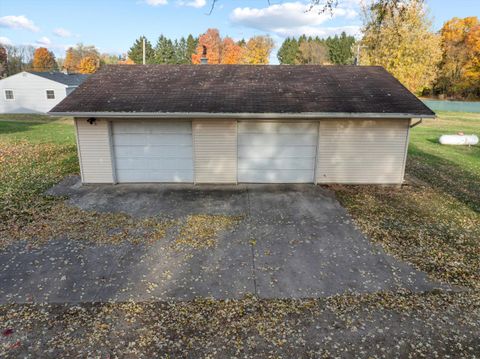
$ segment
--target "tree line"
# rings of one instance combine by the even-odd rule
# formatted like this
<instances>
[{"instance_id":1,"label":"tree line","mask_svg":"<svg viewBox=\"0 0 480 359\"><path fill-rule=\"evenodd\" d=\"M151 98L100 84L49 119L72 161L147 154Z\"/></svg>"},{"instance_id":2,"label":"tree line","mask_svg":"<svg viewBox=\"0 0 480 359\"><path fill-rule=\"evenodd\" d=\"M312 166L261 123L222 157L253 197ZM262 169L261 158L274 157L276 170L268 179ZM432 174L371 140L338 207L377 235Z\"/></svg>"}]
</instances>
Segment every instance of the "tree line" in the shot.
<instances>
[{"instance_id":1,"label":"tree line","mask_svg":"<svg viewBox=\"0 0 480 359\"><path fill-rule=\"evenodd\" d=\"M24 46L0 45L0 78L12 75L22 71L37 71L41 72L58 71L66 71L72 73L82 73L87 74L96 72L101 65L110 64L130 64L134 62L125 57L125 55L101 54L95 46L80 43L66 50L65 58L56 58L53 52L44 47L36 48L32 46Z\"/></svg>"},{"instance_id":2,"label":"tree line","mask_svg":"<svg viewBox=\"0 0 480 359\"><path fill-rule=\"evenodd\" d=\"M172 40L160 34L154 47L148 39L143 36L137 39L128 52L128 56L134 63L141 64L143 60L143 41L145 41L146 64L200 64L204 46L207 50L206 58L209 64L268 64L270 55L274 45L273 40L268 36L256 36L246 40L235 41L229 37L222 37L218 29L211 28L197 38L190 35L186 38L176 39Z\"/></svg>"},{"instance_id":3,"label":"tree line","mask_svg":"<svg viewBox=\"0 0 480 359\"><path fill-rule=\"evenodd\" d=\"M342 32L341 35L330 36L325 39L308 37L305 35L300 36L298 39L289 37L284 40L278 51L277 56L280 64L319 64L323 65L332 64L340 64L342 65L353 64L355 59L354 52L354 44L357 42L353 36L347 36L345 32Z\"/></svg>"}]
</instances>

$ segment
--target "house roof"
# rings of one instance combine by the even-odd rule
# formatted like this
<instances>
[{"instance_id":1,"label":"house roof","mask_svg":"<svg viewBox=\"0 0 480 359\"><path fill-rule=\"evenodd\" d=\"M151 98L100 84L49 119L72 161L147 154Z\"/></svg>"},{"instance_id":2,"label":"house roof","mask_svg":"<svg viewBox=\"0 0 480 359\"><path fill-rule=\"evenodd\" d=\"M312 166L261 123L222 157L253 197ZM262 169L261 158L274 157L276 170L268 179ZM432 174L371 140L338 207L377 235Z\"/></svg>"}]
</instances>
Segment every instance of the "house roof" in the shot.
<instances>
[{"instance_id":1,"label":"house roof","mask_svg":"<svg viewBox=\"0 0 480 359\"><path fill-rule=\"evenodd\" d=\"M51 110L52 114L69 114L77 116L174 117L243 117L289 117L329 117L342 116L365 117L434 117L434 113L382 67L366 66L265 65L109 65L90 77L74 92Z\"/></svg>"},{"instance_id":2,"label":"house roof","mask_svg":"<svg viewBox=\"0 0 480 359\"><path fill-rule=\"evenodd\" d=\"M78 86L84 82L90 75L86 74L68 74L61 72L39 72L29 71L29 73L51 80L57 82L61 83L68 86Z\"/></svg>"}]
</instances>

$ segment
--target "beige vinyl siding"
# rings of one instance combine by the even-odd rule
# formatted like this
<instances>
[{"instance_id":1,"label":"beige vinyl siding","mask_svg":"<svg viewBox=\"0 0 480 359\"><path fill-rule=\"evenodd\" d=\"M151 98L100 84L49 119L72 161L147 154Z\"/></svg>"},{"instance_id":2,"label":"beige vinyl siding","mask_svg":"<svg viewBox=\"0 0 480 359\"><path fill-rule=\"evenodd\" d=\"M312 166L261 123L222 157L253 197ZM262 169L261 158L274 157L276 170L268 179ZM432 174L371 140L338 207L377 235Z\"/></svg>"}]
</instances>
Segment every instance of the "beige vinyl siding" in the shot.
<instances>
[{"instance_id":1,"label":"beige vinyl siding","mask_svg":"<svg viewBox=\"0 0 480 359\"><path fill-rule=\"evenodd\" d=\"M209 120L193 120L194 161L195 183L237 183L237 120L223 120L219 121Z\"/></svg>"},{"instance_id":2,"label":"beige vinyl siding","mask_svg":"<svg viewBox=\"0 0 480 359\"><path fill-rule=\"evenodd\" d=\"M408 143L409 119L378 119L372 120L349 119L331 120L321 120L319 128L319 141L317 153L317 160L316 177L317 183L374 184L399 184L403 183L406 154Z\"/></svg>"},{"instance_id":3,"label":"beige vinyl siding","mask_svg":"<svg viewBox=\"0 0 480 359\"><path fill-rule=\"evenodd\" d=\"M97 119L94 125L90 125L87 121L87 119L75 119L77 142L80 164L82 179L82 183L113 183L114 179L112 166L110 140L110 136L109 121L102 119Z\"/></svg>"}]
</instances>

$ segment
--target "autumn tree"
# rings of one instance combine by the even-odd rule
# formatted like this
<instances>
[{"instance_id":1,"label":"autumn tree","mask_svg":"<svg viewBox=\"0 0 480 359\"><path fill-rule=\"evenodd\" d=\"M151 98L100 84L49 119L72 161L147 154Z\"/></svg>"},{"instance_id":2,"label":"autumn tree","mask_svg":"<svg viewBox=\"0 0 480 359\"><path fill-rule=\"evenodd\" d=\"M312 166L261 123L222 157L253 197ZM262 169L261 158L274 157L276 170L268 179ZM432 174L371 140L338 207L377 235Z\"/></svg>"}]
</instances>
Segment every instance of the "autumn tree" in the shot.
<instances>
[{"instance_id":1,"label":"autumn tree","mask_svg":"<svg viewBox=\"0 0 480 359\"><path fill-rule=\"evenodd\" d=\"M475 97L480 96L480 24L477 17L469 17L461 19L459 18L454 18L446 22L441 29L441 41L443 53L442 60L439 67L439 78L435 87L436 92L443 93L450 96Z\"/></svg>"},{"instance_id":2,"label":"autumn tree","mask_svg":"<svg viewBox=\"0 0 480 359\"><path fill-rule=\"evenodd\" d=\"M364 47L361 58L361 64L368 65L378 65L382 66L395 76L403 84L410 90L419 93L426 87L430 87L435 79L437 65L441 57L440 41L439 36L430 31L431 23L427 16L423 3L418 0L405 0L396 7L385 8L374 5L365 9L365 23L363 31L363 38L361 42Z\"/></svg>"},{"instance_id":3,"label":"autumn tree","mask_svg":"<svg viewBox=\"0 0 480 359\"><path fill-rule=\"evenodd\" d=\"M255 36L248 40L244 50L244 54L242 62L246 64L268 64L269 62L270 54L274 46L273 40L268 36Z\"/></svg>"},{"instance_id":4,"label":"autumn tree","mask_svg":"<svg viewBox=\"0 0 480 359\"><path fill-rule=\"evenodd\" d=\"M67 71L68 72L76 72L77 70L77 65L76 60L74 57L73 47L72 49L71 47L67 49L64 61L63 62L63 69Z\"/></svg>"},{"instance_id":5,"label":"autumn tree","mask_svg":"<svg viewBox=\"0 0 480 359\"><path fill-rule=\"evenodd\" d=\"M123 59L119 59L119 62L118 60L117 64L122 65L130 65L135 64L135 62L129 58L127 57Z\"/></svg>"},{"instance_id":6,"label":"autumn tree","mask_svg":"<svg viewBox=\"0 0 480 359\"><path fill-rule=\"evenodd\" d=\"M295 64L319 64L321 65L329 63L329 55L327 46L320 42L316 41L303 41L299 46L296 59L295 60Z\"/></svg>"},{"instance_id":7,"label":"autumn tree","mask_svg":"<svg viewBox=\"0 0 480 359\"><path fill-rule=\"evenodd\" d=\"M202 56L203 50L204 45L207 49L207 58L209 64L217 64L221 63L221 47L222 41L218 29L209 28L203 35L199 36L196 53L192 54L192 64L200 64Z\"/></svg>"},{"instance_id":8,"label":"autumn tree","mask_svg":"<svg viewBox=\"0 0 480 359\"><path fill-rule=\"evenodd\" d=\"M85 74L91 74L96 72L99 66L99 60L95 58L90 56L86 56L81 60L78 68L79 72Z\"/></svg>"},{"instance_id":9,"label":"autumn tree","mask_svg":"<svg viewBox=\"0 0 480 359\"><path fill-rule=\"evenodd\" d=\"M40 47L35 50L33 60L32 66L34 71L45 72L52 71L58 68L56 63L54 54L44 47Z\"/></svg>"},{"instance_id":10,"label":"autumn tree","mask_svg":"<svg viewBox=\"0 0 480 359\"><path fill-rule=\"evenodd\" d=\"M237 64L241 62L243 55L243 47L238 44L234 42L234 40L229 37L225 37L222 42L221 57L221 64Z\"/></svg>"},{"instance_id":11,"label":"autumn tree","mask_svg":"<svg viewBox=\"0 0 480 359\"><path fill-rule=\"evenodd\" d=\"M145 51L146 63L149 64L155 63L155 52L151 43L145 36L140 36L142 37L138 38L128 52L128 57L133 60L137 64L143 64L143 41L145 38Z\"/></svg>"},{"instance_id":12,"label":"autumn tree","mask_svg":"<svg viewBox=\"0 0 480 359\"><path fill-rule=\"evenodd\" d=\"M80 43L75 46L67 49L65 58L63 62L63 69L69 72L82 72L80 68L81 63L83 59L88 57L94 60L96 64L100 64L101 57L99 51L92 45L85 45Z\"/></svg>"}]
</instances>

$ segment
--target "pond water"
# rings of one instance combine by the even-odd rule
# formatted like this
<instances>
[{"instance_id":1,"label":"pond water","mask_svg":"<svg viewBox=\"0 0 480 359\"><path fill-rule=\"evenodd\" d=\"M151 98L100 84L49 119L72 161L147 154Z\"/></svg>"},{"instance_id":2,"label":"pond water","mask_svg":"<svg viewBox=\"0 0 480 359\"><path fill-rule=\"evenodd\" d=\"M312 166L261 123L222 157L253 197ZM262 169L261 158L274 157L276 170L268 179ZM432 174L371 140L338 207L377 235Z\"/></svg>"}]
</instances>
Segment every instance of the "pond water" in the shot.
<instances>
[{"instance_id":1,"label":"pond water","mask_svg":"<svg viewBox=\"0 0 480 359\"><path fill-rule=\"evenodd\" d=\"M428 107L434 111L443 111L466 112L471 112L480 113L480 102L453 101L441 100L431 100L421 99Z\"/></svg>"}]
</instances>

